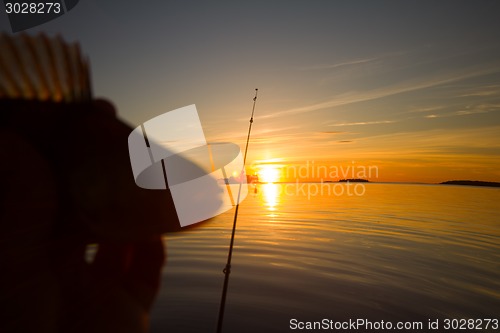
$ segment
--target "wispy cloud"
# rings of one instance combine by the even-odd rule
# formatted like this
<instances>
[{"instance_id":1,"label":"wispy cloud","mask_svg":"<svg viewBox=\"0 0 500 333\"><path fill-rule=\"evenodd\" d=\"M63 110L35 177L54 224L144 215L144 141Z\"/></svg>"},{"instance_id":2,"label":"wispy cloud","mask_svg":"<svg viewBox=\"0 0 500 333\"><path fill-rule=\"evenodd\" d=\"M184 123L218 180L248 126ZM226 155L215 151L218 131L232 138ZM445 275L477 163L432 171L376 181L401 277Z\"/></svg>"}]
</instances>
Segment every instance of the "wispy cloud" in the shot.
<instances>
[{"instance_id":1,"label":"wispy cloud","mask_svg":"<svg viewBox=\"0 0 500 333\"><path fill-rule=\"evenodd\" d=\"M394 120L381 120L379 121L360 122L341 123L335 124L331 124L328 126L350 126L367 125L384 124L388 124L398 122Z\"/></svg>"},{"instance_id":2,"label":"wispy cloud","mask_svg":"<svg viewBox=\"0 0 500 333\"><path fill-rule=\"evenodd\" d=\"M343 67L347 67L351 66L360 65L382 61L391 58L397 57L408 54L411 51L405 50L401 50L403 51L398 51L381 54L377 55L373 57L357 59L328 64L322 64L307 66L300 69L305 70L324 70L335 69Z\"/></svg>"},{"instance_id":3,"label":"wispy cloud","mask_svg":"<svg viewBox=\"0 0 500 333\"><path fill-rule=\"evenodd\" d=\"M260 129L255 127L252 132L252 140L256 140L254 139L261 136L272 137L276 136L279 137L284 137L287 135L282 132L290 132L296 130L300 128L300 126L286 126L288 127L274 128L264 128ZM247 133L247 127L242 131L228 131L220 132L220 131L215 134L210 133L206 133L207 137L212 141L222 141L241 140L246 139Z\"/></svg>"},{"instance_id":4,"label":"wispy cloud","mask_svg":"<svg viewBox=\"0 0 500 333\"><path fill-rule=\"evenodd\" d=\"M266 115L261 116L261 118L273 118L315 111L343 106L355 103L379 99L403 93L426 89L459 81L500 72L500 67L474 71L424 80L418 82L407 82L384 88L361 92L352 92L339 95L327 101L281 111Z\"/></svg>"},{"instance_id":5,"label":"wispy cloud","mask_svg":"<svg viewBox=\"0 0 500 333\"><path fill-rule=\"evenodd\" d=\"M436 111L444 109L446 107L441 105L442 106L430 106L426 107L414 108L410 110L402 112L401 113L401 114L416 113L423 113Z\"/></svg>"},{"instance_id":6,"label":"wispy cloud","mask_svg":"<svg viewBox=\"0 0 500 333\"><path fill-rule=\"evenodd\" d=\"M368 58L366 59L361 59L357 60L349 61L333 64L322 64L303 68L303 70L324 70L333 69L341 67L356 65L363 64L375 61L376 60L380 58Z\"/></svg>"},{"instance_id":7,"label":"wispy cloud","mask_svg":"<svg viewBox=\"0 0 500 333\"><path fill-rule=\"evenodd\" d=\"M388 152L391 151L397 154L401 154L400 148L408 149L406 151L413 151L421 149L433 149L446 150L450 147L470 148L471 150L479 148L500 148L500 140L498 136L500 126L490 126L492 127L470 128L462 129L458 131L455 129L436 129L420 131L394 133L360 138L358 140L368 147L372 147L378 145L379 149L383 146Z\"/></svg>"},{"instance_id":8,"label":"wispy cloud","mask_svg":"<svg viewBox=\"0 0 500 333\"><path fill-rule=\"evenodd\" d=\"M459 95L459 97L486 97L491 96L500 95L500 85L487 85L489 86L480 87L476 88L476 91L469 92Z\"/></svg>"},{"instance_id":9,"label":"wispy cloud","mask_svg":"<svg viewBox=\"0 0 500 333\"><path fill-rule=\"evenodd\" d=\"M327 134L334 135L347 133L343 131L323 131L319 133L323 134Z\"/></svg>"},{"instance_id":10,"label":"wispy cloud","mask_svg":"<svg viewBox=\"0 0 500 333\"><path fill-rule=\"evenodd\" d=\"M461 116L477 114L482 114L496 111L500 111L500 104L481 104L474 106L469 106L464 110L460 110L452 112L437 114L433 114L427 115L424 117L430 119L437 118L452 117L457 116Z\"/></svg>"}]
</instances>

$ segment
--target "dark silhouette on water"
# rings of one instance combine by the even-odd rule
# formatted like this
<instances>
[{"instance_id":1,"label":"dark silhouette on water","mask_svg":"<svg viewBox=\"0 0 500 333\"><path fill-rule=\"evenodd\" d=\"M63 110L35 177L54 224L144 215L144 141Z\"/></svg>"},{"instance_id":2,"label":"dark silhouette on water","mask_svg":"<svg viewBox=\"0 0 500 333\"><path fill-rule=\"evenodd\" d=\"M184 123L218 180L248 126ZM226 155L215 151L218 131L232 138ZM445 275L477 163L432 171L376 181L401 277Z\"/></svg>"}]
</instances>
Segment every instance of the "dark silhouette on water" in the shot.
<instances>
[{"instance_id":1,"label":"dark silhouette on water","mask_svg":"<svg viewBox=\"0 0 500 333\"><path fill-rule=\"evenodd\" d=\"M3 160L0 168L4 178L1 191L0 267L0 296L2 304L0 332L146 332L148 314L159 286L159 279L165 256L160 234L165 230L164 221L176 221L175 210L167 192L142 190L135 185L128 164L127 138L130 128L115 117L112 105L103 101L74 104L47 103L20 101L0 101L1 115L0 143ZM90 264L84 261L86 246L94 243L99 245L94 261Z\"/></svg>"},{"instance_id":2,"label":"dark silhouette on water","mask_svg":"<svg viewBox=\"0 0 500 333\"><path fill-rule=\"evenodd\" d=\"M246 175L246 179L248 184L252 184L259 183L259 179L258 175Z\"/></svg>"},{"instance_id":3,"label":"dark silhouette on water","mask_svg":"<svg viewBox=\"0 0 500 333\"><path fill-rule=\"evenodd\" d=\"M369 181L365 179L354 178L352 179L341 179L337 182L369 182Z\"/></svg>"},{"instance_id":4,"label":"dark silhouette on water","mask_svg":"<svg viewBox=\"0 0 500 333\"><path fill-rule=\"evenodd\" d=\"M457 185L476 186L497 187L500 187L500 182L492 182L482 181L462 180L453 180L449 181L442 182L439 184L450 185Z\"/></svg>"},{"instance_id":5,"label":"dark silhouette on water","mask_svg":"<svg viewBox=\"0 0 500 333\"><path fill-rule=\"evenodd\" d=\"M132 128L117 118L115 109L108 101L92 99L86 63L80 56L78 48L64 43L61 39L50 39L43 35L34 38L23 35L12 37L0 34L0 141L2 185L0 189L0 303L0 332L73 332L117 332L140 333L148 331L150 310L160 285L160 278L165 256L161 233L180 229L173 201L168 190L146 190L136 186L130 166L127 140ZM62 52L63 65L53 61L43 64L37 63L38 52ZM35 63L8 62L12 57L2 57L9 54L24 54ZM85 261L86 247L97 243L98 249L92 262ZM56 75L72 68L64 80ZM52 59L46 54L39 59ZM40 76L35 80L27 74Z\"/></svg>"}]
</instances>

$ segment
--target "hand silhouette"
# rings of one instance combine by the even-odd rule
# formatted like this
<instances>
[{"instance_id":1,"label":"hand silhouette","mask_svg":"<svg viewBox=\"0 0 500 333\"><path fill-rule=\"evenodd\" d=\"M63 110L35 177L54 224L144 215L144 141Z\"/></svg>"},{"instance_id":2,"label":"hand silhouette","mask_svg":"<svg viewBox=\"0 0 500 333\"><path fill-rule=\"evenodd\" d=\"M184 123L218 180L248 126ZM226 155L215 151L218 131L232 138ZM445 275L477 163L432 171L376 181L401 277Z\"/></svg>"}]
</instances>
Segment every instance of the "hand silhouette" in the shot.
<instances>
[{"instance_id":1,"label":"hand silhouette","mask_svg":"<svg viewBox=\"0 0 500 333\"><path fill-rule=\"evenodd\" d=\"M0 188L0 302L0 332L145 332L148 328L148 314L159 287L160 275L165 256L161 233L176 227L175 208L167 191L155 191L140 189L135 185L131 172L126 139L132 128L116 118L113 106L105 101L71 104L2 100L0 104L0 143L2 184ZM97 252L93 261L89 263L84 259L88 244L97 244Z\"/></svg>"}]
</instances>

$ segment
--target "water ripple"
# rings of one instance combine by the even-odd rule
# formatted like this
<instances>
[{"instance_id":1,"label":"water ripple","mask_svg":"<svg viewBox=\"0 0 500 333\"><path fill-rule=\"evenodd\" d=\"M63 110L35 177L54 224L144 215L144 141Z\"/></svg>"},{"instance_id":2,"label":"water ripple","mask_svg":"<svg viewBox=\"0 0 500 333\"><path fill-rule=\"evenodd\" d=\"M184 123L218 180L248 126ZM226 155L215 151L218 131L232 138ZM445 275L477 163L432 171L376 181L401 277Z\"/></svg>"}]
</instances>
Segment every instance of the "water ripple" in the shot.
<instances>
[{"instance_id":1,"label":"water ripple","mask_svg":"<svg viewBox=\"0 0 500 333\"><path fill-rule=\"evenodd\" d=\"M224 327L226 332L289 332L288 322L292 317L307 320L365 318L376 320L426 320L430 318L496 318L500 312L500 227L497 205L500 200L500 191L490 189L438 186L368 184L364 197L339 197L321 196L310 198L283 195L283 191L273 190L279 197L273 199L273 207L266 206L265 195L252 195L241 205L235 244ZM191 231L167 236L168 262L163 274L163 287L152 315L152 332L199 332L214 331L223 279L222 269L225 264L234 212L228 212Z\"/></svg>"}]
</instances>

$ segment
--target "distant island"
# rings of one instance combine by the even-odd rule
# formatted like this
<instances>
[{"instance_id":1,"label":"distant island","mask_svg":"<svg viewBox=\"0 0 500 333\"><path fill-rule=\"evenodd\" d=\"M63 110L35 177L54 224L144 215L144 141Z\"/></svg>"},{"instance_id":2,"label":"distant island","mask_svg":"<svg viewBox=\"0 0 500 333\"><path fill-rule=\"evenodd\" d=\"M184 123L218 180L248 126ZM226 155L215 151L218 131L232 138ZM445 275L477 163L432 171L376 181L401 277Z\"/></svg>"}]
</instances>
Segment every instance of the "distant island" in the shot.
<instances>
[{"instance_id":1,"label":"distant island","mask_svg":"<svg viewBox=\"0 0 500 333\"><path fill-rule=\"evenodd\" d=\"M355 178L353 179L341 179L337 182L369 182L369 181L365 179L361 179Z\"/></svg>"},{"instance_id":2,"label":"distant island","mask_svg":"<svg viewBox=\"0 0 500 333\"><path fill-rule=\"evenodd\" d=\"M477 181L466 180L453 180L449 181L442 182L439 184L452 185L457 185L476 186L481 186L496 187L500 187L500 183L498 182Z\"/></svg>"}]
</instances>

